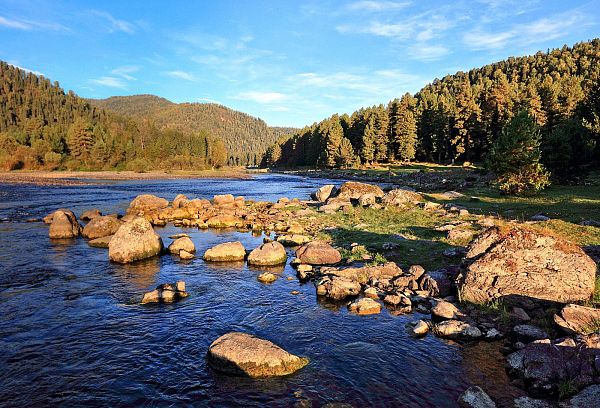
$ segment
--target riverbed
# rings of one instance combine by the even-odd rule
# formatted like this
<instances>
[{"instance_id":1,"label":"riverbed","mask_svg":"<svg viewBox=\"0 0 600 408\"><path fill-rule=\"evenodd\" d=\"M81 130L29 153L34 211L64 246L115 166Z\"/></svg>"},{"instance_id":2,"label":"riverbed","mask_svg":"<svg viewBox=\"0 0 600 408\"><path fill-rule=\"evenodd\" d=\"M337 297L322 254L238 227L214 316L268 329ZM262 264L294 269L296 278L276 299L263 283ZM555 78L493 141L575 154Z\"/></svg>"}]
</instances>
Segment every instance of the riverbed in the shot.
<instances>
[{"instance_id":1,"label":"riverbed","mask_svg":"<svg viewBox=\"0 0 600 408\"><path fill-rule=\"evenodd\" d=\"M497 347L486 344L466 347L431 336L416 340L405 331L406 323L426 316L415 313L396 317L384 309L380 315L363 316L349 315L344 305L319 302L312 283L300 284L289 264L276 270L282 276L269 286L255 280L260 271L243 263L219 265L203 262L200 254L217 243L240 240L249 250L261 244L263 236L233 231L198 230L169 226L156 229L168 246L170 235L185 232L192 238L199 256L189 262L168 255L129 265L110 264L106 249L90 248L84 239L50 241L47 226L36 220L61 207L71 208L77 215L90 208L99 208L104 214L122 213L137 194L150 193L172 200L180 192L191 198L211 198L216 194L229 193L256 200L274 201L281 197L305 199L327 181L266 173L247 180L225 179L155 180L87 180L85 185L42 186L23 184L0 184L0 393L0 406L291 406L302 401L318 408L327 402L343 402L356 406L454 407L458 396L472 384L480 385L497 398L509 400L515 390L508 385ZM292 376L274 379L247 379L224 376L207 367L205 356L209 343L229 331L243 331L271 340L290 352L310 359L309 365ZM185 280L190 297L173 305L139 306L142 294L160 283Z\"/></svg>"}]
</instances>

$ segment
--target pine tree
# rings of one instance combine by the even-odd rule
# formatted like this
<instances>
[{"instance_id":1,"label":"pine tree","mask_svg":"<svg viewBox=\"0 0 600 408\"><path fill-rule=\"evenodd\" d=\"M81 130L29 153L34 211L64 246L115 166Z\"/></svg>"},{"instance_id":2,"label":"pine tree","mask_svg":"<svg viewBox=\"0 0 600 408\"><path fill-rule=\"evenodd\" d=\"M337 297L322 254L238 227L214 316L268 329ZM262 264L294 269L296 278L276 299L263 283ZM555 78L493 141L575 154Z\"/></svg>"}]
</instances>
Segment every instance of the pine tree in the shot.
<instances>
[{"instance_id":1,"label":"pine tree","mask_svg":"<svg viewBox=\"0 0 600 408\"><path fill-rule=\"evenodd\" d=\"M472 146L474 137L475 129L480 113L480 109L476 102L468 79L464 78L458 83L458 92L456 96L456 112L454 116L454 121L450 143L452 151L451 154L453 159L457 159L464 155Z\"/></svg>"},{"instance_id":2,"label":"pine tree","mask_svg":"<svg viewBox=\"0 0 600 408\"><path fill-rule=\"evenodd\" d=\"M72 156L80 160L85 161L88 157L94 142L93 137L93 129L91 124L86 120L78 116L68 130L67 137L69 149Z\"/></svg>"},{"instance_id":3,"label":"pine tree","mask_svg":"<svg viewBox=\"0 0 600 408\"><path fill-rule=\"evenodd\" d=\"M395 155L397 159L407 162L415 158L417 135L417 127L415 117L410 107L410 95L406 93L395 107L395 121L392 131Z\"/></svg>"},{"instance_id":4,"label":"pine tree","mask_svg":"<svg viewBox=\"0 0 600 408\"><path fill-rule=\"evenodd\" d=\"M378 132L375 123L375 119L373 115L370 115L367 121L362 138L361 142L360 153L361 158L364 163L368 164L374 161L375 157L375 145Z\"/></svg>"}]
</instances>

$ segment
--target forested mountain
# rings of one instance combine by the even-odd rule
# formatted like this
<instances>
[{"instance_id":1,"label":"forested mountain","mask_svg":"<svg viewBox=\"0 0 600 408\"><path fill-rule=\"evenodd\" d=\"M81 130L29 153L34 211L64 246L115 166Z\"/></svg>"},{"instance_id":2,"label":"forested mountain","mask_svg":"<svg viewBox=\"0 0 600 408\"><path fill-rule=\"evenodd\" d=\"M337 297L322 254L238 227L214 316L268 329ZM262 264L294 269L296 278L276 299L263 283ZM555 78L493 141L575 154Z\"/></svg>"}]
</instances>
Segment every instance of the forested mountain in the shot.
<instances>
[{"instance_id":1,"label":"forested mountain","mask_svg":"<svg viewBox=\"0 0 600 408\"><path fill-rule=\"evenodd\" d=\"M271 128L262 120L215 103L187 103L175 104L163 98L151 95L133 95L135 96L115 97L98 100L89 100L93 105L113 111L119 114L148 120L160 129L171 129L186 133L196 133L200 131L206 131L210 134L223 140L229 153L228 164L233 165L252 165L259 164L268 147L284 134L288 134L298 129L290 128Z\"/></svg>"},{"instance_id":2,"label":"forested mountain","mask_svg":"<svg viewBox=\"0 0 600 408\"><path fill-rule=\"evenodd\" d=\"M155 168L174 169L189 169L224 165L227 159L227 153L223 142L206 132L184 133L173 129L159 130L147 121L128 118L98 108L71 92L65 93L56 82L52 83L47 79L19 69L0 61L0 168L11 170L21 168L36 169L41 168L54 169L60 167L71 169L120 169L147 170Z\"/></svg>"},{"instance_id":3,"label":"forested mountain","mask_svg":"<svg viewBox=\"0 0 600 408\"><path fill-rule=\"evenodd\" d=\"M507 123L519 112L525 110L534 118L541 133L542 162L558 177L566 177L600 160L600 88L598 80L600 76L600 40L595 40L525 57L515 57L466 72L461 72L435 80L414 95L407 94L384 105L361 109L349 115L335 115L289 136L284 137L269 148L263 164L274 166L313 166L342 167L379 162L421 160L444 163L470 161L482 162Z\"/></svg>"}]
</instances>

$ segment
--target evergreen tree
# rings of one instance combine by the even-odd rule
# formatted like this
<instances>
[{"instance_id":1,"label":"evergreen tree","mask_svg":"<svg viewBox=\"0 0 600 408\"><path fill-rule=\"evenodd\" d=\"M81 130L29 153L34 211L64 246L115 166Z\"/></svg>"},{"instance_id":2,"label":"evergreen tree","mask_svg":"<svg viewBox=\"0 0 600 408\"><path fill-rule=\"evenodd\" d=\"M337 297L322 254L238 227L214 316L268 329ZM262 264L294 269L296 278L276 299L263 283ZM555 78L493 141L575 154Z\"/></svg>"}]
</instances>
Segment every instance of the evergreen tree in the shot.
<instances>
[{"instance_id":1,"label":"evergreen tree","mask_svg":"<svg viewBox=\"0 0 600 408\"><path fill-rule=\"evenodd\" d=\"M94 142L93 135L93 129L91 124L79 116L69 128L67 135L69 150L72 156L83 161L87 160Z\"/></svg>"},{"instance_id":2,"label":"evergreen tree","mask_svg":"<svg viewBox=\"0 0 600 408\"><path fill-rule=\"evenodd\" d=\"M417 135L417 127L415 118L410 106L410 100L411 96L406 93L395 107L395 114L394 127L392 130L393 139L394 143L395 157L405 162L407 162L415 158Z\"/></svg>"}]
</instances>

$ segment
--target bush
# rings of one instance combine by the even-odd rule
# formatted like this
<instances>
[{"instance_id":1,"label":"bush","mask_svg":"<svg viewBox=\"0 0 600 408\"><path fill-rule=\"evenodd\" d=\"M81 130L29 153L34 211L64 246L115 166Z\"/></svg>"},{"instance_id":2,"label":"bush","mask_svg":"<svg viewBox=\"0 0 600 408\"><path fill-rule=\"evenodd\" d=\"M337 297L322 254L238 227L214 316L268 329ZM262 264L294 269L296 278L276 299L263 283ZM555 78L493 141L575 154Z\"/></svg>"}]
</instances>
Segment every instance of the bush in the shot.
<instances>
[{"instance_id":1,"label":"bush","mask_svg":"<svg viewBox=\"0 0 600 408\"><path fill-rule=\"evenodd\" d=\"M137 158L127 163L125 167L126 169L127 170L136 172L141 173L147 172L147 171L151 170L151 165L147 159L143 158Z\"/></svg>"},{"instance_id":2,"label":"bush","mask_svg":"<svg viewBox=\"0 0 600 408\"><path fill-rule=\"evenodd\" d=\"M58 153L50 151L50 152L45 153L43 161L46 168L50 170L54 170L58 168L60 166L62 159L62 155Z\"/></svg>"}]
</instances>

